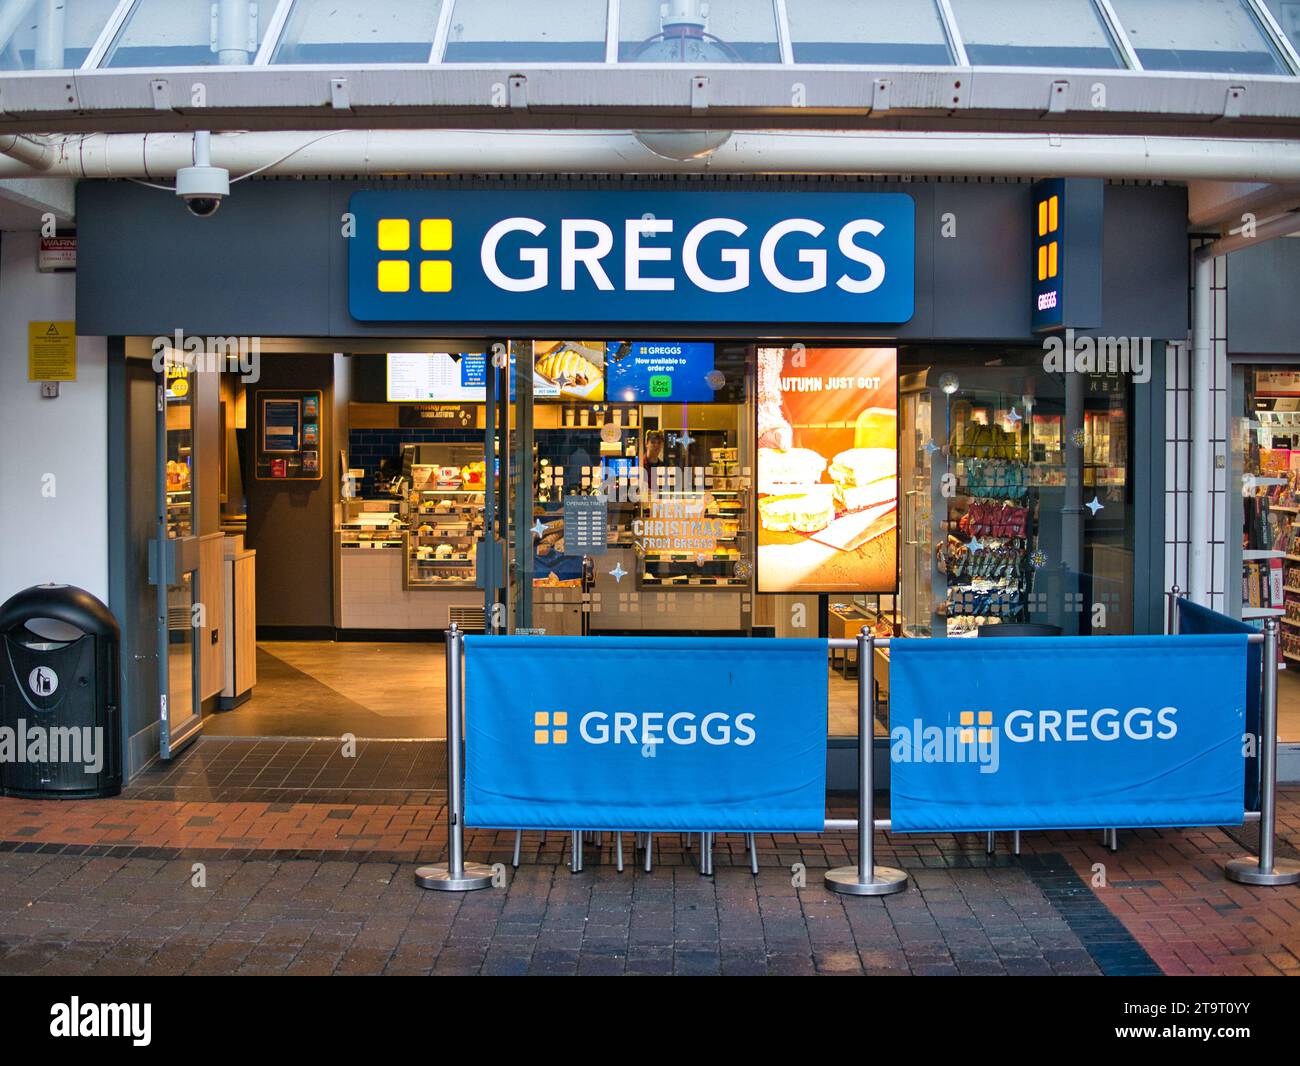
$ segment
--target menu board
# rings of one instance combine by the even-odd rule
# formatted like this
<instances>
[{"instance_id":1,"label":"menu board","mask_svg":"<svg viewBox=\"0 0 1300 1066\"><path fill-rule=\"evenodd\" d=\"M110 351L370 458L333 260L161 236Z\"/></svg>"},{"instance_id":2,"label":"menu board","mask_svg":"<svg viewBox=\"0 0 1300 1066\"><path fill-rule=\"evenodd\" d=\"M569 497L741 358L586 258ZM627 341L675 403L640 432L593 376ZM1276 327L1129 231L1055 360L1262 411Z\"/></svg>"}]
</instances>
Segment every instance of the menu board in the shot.
<instances>
[{"instance_id":1,"label":"menu board","mask_svg":"<svg viewBox=\"0 0 1300 1066\"><path fill-rule=\"evenodd\" d=\"M389 402L415 403L435 401L450 402L485 402L488 366L487 356L483 353L388 353L387 358L387 378L386 395Z\"/></svg>"},{"instance_id":2,"label":"menu board","mask_svg":"<svg viewBox=\"0 0 1300 1066\"><path fill-rule=\"evenodd\" d=\"M714 379L714 347L713 343L669 341L614 341L607 343L605 361L607 378L606 395L611 402L709 402L715 398Z\"/></svg>"},{"instance_id":3,"label":"menu board","mask_svg":"<svg viewBox=\"0 0 1300 1066\"><path fill-rule=\"evenodd\" d=\"M897 586L897 350L892 348L758 349L758 591L762 593L893 593Z\"/></svg>"}]
</instances>

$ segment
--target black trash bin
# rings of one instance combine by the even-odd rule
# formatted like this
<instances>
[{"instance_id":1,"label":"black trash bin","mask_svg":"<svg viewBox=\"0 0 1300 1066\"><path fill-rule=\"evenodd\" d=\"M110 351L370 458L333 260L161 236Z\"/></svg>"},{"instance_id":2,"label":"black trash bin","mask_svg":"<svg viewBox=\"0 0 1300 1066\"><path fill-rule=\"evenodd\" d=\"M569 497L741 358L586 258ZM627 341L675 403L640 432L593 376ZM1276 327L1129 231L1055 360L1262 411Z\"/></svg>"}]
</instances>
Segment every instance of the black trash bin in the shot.
<instances>
[{"instance_id":1,"label":"black trash bin","mask_svg":"<svg viewBox=\"0 0 1300 1066\"><path fill-rule=\"evenodd\" d=\"M67 585L39 585L18 593L0 606L0 790L4 795L34 798L84 798L120 794L122 783L119 683L120 628L108 608L88 591Z\"/></svg>"}]
</instances>

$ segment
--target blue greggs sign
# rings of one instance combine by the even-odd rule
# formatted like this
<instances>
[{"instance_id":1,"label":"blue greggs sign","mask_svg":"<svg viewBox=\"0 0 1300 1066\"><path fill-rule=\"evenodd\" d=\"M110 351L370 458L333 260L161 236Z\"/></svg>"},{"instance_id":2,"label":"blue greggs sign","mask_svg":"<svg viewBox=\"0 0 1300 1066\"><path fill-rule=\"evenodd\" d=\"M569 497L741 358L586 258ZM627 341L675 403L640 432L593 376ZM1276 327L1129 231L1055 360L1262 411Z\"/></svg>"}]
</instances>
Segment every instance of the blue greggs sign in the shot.
<instances>
[{"instance_id":1,"label":"blue greggs sign","mask_svg":"<svg viewBox=\"0 0 1300 1066\"><path fill-rule=\"evenodd\" d=\"M548 829L821 831L824 827L827 714L826 646L825 641L675 638L466 637L466 825L482 827Z\"/></svg>"},{"instance_id":2,"label":"blue greggs sign","mask_svg":"<svg viewBox=\"0 0 1300 1066\"><path fill-rule=\"evenodd\" d=\"M1246 723L1246 633L1222 635L1007 639L993 641L899 640L890 644L891 820L897 832L1237 825L1243 821L1243 734Z\"/></svg>"},{"instance_id":3,"label":"blue greggs sign","mask_svg":"<svg viewBox=\"0 0 1300 1066\"><path fill-rule=\"evenodd\" d=\"M901 324L913 316L915 276L915 204L904 193L719 191L405 190L357 192L350 200L356 228L349 242L349 307L354 319L370 322L777 323Z\"/></svg>"}]
</instances>

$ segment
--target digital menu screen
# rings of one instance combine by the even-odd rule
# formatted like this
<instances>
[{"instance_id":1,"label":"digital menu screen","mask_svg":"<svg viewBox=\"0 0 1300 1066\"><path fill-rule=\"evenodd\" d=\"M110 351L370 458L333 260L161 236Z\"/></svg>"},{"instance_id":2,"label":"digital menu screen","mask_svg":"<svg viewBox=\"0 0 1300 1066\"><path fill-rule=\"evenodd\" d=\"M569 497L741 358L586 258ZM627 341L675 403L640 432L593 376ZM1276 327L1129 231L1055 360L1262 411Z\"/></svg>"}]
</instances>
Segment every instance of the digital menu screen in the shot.
<instances>
[{"instance_id":1,"label":"digital menu screen","mask_svg":"<svg viewBox=\"0 0 1300 1066\"><path fill-rule=\"evenodd\" d=\"M388 353L387 358L386 394L388 402L417 403L434 401L451 402L485 402L488 362L485 353Z\"/></svg>"},{"instance_id":2,"label":"digital menu screen","mask_svg":"<svg viewBox=\"0 0 1300 1066\"><path fill-rule=\"evenodd\" d=\"M607 343L605 359L607 380L606 397L610 402L709 402L715 399L715 352L713 343L668 341L615 341Z\"/></svg>"},{"instance_id":3,"label":"digital menu screen","mask_svg":"<svg viewBox=\"0 0 1300 1066\"><path fill-rule=\"evenodd\" d=\"M894 593L897 583L897 350L893 348L798 348L759 348L758 353L757 489L758 493L758 590L762 593Z\"/></svg>"}]
</instances>

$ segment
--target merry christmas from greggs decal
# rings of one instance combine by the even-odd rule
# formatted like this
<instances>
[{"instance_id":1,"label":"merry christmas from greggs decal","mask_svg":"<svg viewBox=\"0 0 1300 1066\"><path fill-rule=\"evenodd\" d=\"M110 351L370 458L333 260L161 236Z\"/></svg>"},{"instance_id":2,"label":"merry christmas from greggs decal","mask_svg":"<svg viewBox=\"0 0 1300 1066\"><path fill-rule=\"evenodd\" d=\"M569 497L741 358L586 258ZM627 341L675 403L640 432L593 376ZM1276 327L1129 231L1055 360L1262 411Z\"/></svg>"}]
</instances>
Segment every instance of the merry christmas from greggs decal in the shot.
<instances>
[{"instance_id":1,"label":"merry christmas from greggs decal","mask_svg":"<svg viewBox=\"0 0 1300 1066\"><path fill-rule=\"evenodd\" d=\"M897 351L891 348L760 348L758 354L758 591L766 593L893 593L897 583Z\"/></svg>"}]
</instances>

